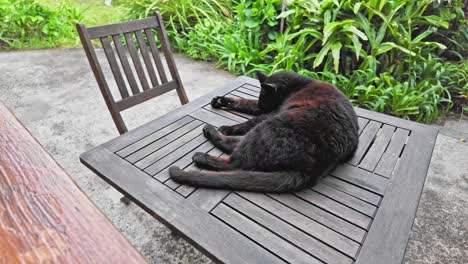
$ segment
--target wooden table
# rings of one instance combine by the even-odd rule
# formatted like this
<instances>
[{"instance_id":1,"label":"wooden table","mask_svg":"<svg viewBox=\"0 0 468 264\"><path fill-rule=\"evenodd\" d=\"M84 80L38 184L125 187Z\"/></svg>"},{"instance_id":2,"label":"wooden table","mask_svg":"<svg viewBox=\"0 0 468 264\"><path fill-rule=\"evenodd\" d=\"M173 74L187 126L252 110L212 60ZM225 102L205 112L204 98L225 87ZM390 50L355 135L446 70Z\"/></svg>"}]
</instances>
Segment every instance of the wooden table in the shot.
<instances>
[{"instance_id":1,"label":"wooden table","mask_svg":"<svg viewBox=\"0 0 468 264\"><path fill-rule=\"evenodd\" d=\"M187 240L213 260L228 263L383 263L401 263L425 179L437 133L432 127L357 108L360 127L360 144L353 158L345 164L340 166L316 186L293 194L268 194L199 189L190 186L180 185L169 179L167 168L172 164L188 169L196 169L191 160L192 154L199 151L222 155L202 134L203 124L211 124L215 126L235 124L247 120L250 116L229 111L214 109L208 104L215 95L225 95L246 98L257 98L259 93L258 82L252 78L240 77L231 83L181 108L85 153L80 157L83 163L113 186L170 228L178 232Z\"/></svg>"},{"instance_id":2,"label":"wooden table","mask_svg":"<svg viewBox=\"0 0 468 264\"><path fill-rule=\"evenodd\" d=\"M0 101L0 263L145 263L145 261L126 239L75 184L63 170L8 110Z\"/></svg>"}]
</instances>

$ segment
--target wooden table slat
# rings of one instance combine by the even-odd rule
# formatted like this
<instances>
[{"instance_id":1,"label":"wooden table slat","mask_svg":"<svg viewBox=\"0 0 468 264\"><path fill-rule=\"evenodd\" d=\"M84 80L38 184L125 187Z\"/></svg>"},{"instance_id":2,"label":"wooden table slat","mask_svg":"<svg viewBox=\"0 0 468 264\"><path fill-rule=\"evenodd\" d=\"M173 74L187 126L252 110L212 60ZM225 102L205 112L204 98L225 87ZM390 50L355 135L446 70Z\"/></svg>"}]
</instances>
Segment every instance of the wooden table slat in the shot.
<instances>
[{"instance_id":1,"label":"wooden table slat","mask_svg":"<svg viewBox=\"0 0 468 264\"><path fill-rule=\"evenodd\" d=\"M173 131L159 138L155 141L147 145L135 152L124 158L131 163L135 163L144 159L153 153L160 149L190 132L203 124L199 120L194 120L176 130Z\"/></svg>"},{"instance_id":2,"label":"wooden table slat","mask_svg":"<svg viewBox=\"0 0 468 264\"><path fill-rule=\"evenodd\" d=\"M153 133L118 151L117 154L122 157L126 157L135 152L160 139L165 136L174 131L194 120L193 118L187 116L161 129L156 131Z\"/></svg>"},{"instance_id":3,"label":"wooden table slat","mask_svg":"<svg viewBox=\"0 0 468 264\"><path fill-rule=\"evenodd\" d=\"M158 162L151 165L143 170L151 175L155 175L158 172L163 168L168 167L173 161L183 157L186 153L191 151L195 149L203 144L208 142L207 141L203 134L200 134L194 138L165 156L158 160ZM212 143L208 143L209 146L212 146ZM181 140L182 142L182 137Z\"/></svg>"},{"instance_id":4,"label":"wooden table slat","mask_svg":"<svg viewBox=\"0 0 468 264\"><path fill-rule=\"evenodd\" d=\"M358 165L362 158L365 154L368 149L368 148L372 143L375 136L379 130L382 124L378 122L374 121L370 121L364 129L361 134L359 138L359 144L357 149L353 156L348 162L349 163L355 166Z\"/></svg>"},{"instance_id":5,"label":"wooden table slat","mask_svg":"<svg viewBox=\"0 0 468 264\"><path fill-rule=\"evenodd\" d=\"M376 137L375 141L372 145L359 165L359 167L365 169L369 171L374 171L376 166L383 154L392 137L395 130L395 127L384 124L379 133Z\"/></svg>"},{"instance_id":6,"label":"wooden table slat","mask_svg":"<svg viewBox=\"0 0 468 264\"><path fill-rule=\"evenodd\" d=\"M203 109L214 113L230 119L236 122L243 123L241 122L245 122L248 120L247 118L222 109L218 109L214 108L210 105L206 105L208 106L204 106Z\"/></svg>"},{"instance_id":7,"label":"wooden table slat","mask_svg":"<svg viewBox=\"0 0 468 264\"><path fill-rule=\"evenodd\" d=\"M354 258L356 255L360 245L356 242L333 230L310 219L299 213L263 194L242 192L236 192L241 196L260 207L310 235L337 249L350 257Z\"/></svg>"},{"instance_id":8,"label":"wooden table slat","mask_svg":"<svg viewBox=\"0 0 468 264\"><path fill-rule=\"evenodd\" d=\"M223 125L234 125L240 123L238 122L225 117L201 108L196 111L191 113L190 115L195 118L200 120L206 123L208 123L214 126L219 127Z\"/></svg>"},{"instance_id":9,"label":"wooden table slat","mask_svg":"<svg viewBox=\"0 0 468 264\"><path fill-rule=\"evenodd\" d=\"M206 140L206 142L187 153L184 156L177 160L174 157L168 156L165 157L158 162L154 164L154 167L152 167L152 172L159 171L154 176L154 178L164 183L168 178L169 180L169 175L168 170L163 170L171 165L177 166L183 168L187 167L192 161L192 157L194 153L199 152L204 152L213 148L214 147L212 143ZM155 166L158 164L159 168Z\"/></svg>"},{"instance_id":10,"label":"wooden table slat","mask_svg":"<svg viewBox=\"0 0 468 264\"><path fill-rule=\"evenodd\" d=\"M291 244L265 229L238 212L223 204L220 204L211 213L230 226L251 239L277 256L288 261L288 263L321 264L322 262L320 261Z\"/></svg>"},{"instance_id":11,"label":"wooden table slat","mask_svg":"<svg viewBox=\"0 0 468 264\"><path fill-rule=\"evenodd\" d=\"M309 189L305 189L295 194L299 197L335 215L340 217L361 228L367 230L372 220L370 217L363 214L355 210L341 204L317 192L313 191ZM361 241L355 240L359 242Z\"/></svg>"},{"instance_id":12,"label":"wooden table slat","mask_svg":"<svg viewBox=\"0 0 468 264\"><path fill-rule=\"evenodd\" d=\"M314 199L305 199L303 200L301 195L295 194L301 197L301 198L291 194L271 194L269 196L285 205L310 218L317 222L350 238L359 243L361 243L364 238L366 231L363 229L346 221L315 205L315 203L312 205L309 201Z\"/></svg>"},{"instance_id":13,"label":"wooden table slat","mask_svg":"<svg viewBox=\"0 0 468 264\"><path fill-rule=\"evenodd\" d=\"M314 237L309 235L303 230L286 222L274 215L264 210L256 205L234 193L231 193L223 202L256 222L260 225L271 231L310 254L326 263L351 263L352 259Z\"/></svg>"},{"instance_id":14,"label":"wooden table slat","mask_svg":"<svg viewBox=\"0 0 468 264\"><path fill-rule=\"evenodd\" d=\"M408 130L398 128L394 134L388 147L378 164L375 170L375 174L376 173L383 176L388 178L391 174L402 151L404 147L409 134Z\"/></svg>"},{"instance_id":15,"label":"wooden table slat","mask_svg":"<svg viewBox=\"0 0 468 264\"><path fill-rule=\"evenodd\" d=\"M345 164L341 164L330 174L336 177L349 182L363 188L381 195L383 195L388 184L388 179L383 177L361 169L356 167Z\"/></svg>"},{"instance_id":16,"label":"wooden table slat","mask_svg":"<svg viewBox=\"0 0 468 264\"><path fill-rule=\"evenodd\" d=\"M320 183L312 187L313 190L322 194L330 198L364 214L372 218L375 214L377 207L371 204L366 202L346 193L334 188L322 183Z\"/></svg>"},{"instance_id":17,"label":"wooden table slat","mask_svg":"<svg viewBox=\"0 0 468 264\"><path fill-rule=\"evenodd\" d=\"M367 202L376 206L378 206L381 199L381 196L354 185L347 182L334 177L327 177L322 180L322 182L330 186L349 194L357 198Z\"/></svg>"},{"instance_id":18,"label":"wooden table slat","mask_svg":"<svg viewBox=\"0 0 468 264\"><path fill-rule=\"evenodd\" d=\"M162 145L157 146L157 150L153 152L147 156L136 162L134 165L141 169L145 169L166 155L172 152L178 148L189 142L193 139L196 138L202 134L202 130L203 126L200 125L189 132L178 138L166 145Z\"/></svg>"}]
</instances>

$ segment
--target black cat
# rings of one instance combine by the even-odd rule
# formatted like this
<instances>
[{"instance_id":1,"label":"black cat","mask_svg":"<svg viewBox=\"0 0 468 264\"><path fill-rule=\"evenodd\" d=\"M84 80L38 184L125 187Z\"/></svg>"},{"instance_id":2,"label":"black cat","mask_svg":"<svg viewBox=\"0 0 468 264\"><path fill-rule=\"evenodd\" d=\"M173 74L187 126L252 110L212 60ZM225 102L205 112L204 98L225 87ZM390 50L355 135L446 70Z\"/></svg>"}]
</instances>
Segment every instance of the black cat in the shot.
<instances>
[{"instance_id":1,"label":"black cat","mask_svg":"<svg viewBox=\"0 0 468 264\"><path fill-rule=\"evenodd\" d=\"M357 116L349 100L331 84L314 80L314 79L291 72L280 72L269 76L260 72L256 73L261 85L259 100L252 100L217 97L213 98L211 105L215 108L224 108L255 115L255 117L244 123L232 126L223 126L218 129L208 124L204 128L204 135L217 147L231 155L227 157L217 157L202 153L196 153L192 159L197 166L210 169L215 171L184 171L176 167L171 167L169 171L172 179L177 182L202 187L221 188L265 192L286 192L298 190L316 183L319 178L327 174L339 163L351 157L358 144L358 127Z\"/></svg>"}]
</instances>

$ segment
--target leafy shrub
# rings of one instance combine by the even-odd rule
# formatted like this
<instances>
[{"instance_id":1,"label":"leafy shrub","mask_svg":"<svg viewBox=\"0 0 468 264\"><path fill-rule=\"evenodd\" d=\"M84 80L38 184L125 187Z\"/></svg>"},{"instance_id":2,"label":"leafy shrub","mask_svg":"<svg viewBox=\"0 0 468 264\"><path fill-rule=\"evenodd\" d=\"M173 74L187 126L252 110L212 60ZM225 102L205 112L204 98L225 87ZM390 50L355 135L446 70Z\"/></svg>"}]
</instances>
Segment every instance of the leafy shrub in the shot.
<instances>
[{"instance_id":1,"label":"leafy shrub","mask_svg":"<svg viewBox=\"0 0 468 264\"><path fill-rule=\"evenodd\" d=\"M0 46L6 46L12 48L37 47L51 47L59 45L68 45L77 43L75 26L75 23L83 19L83 13L77 9L69 2L63 2L55 9L40 4L33 0L0 0L0 21L3 21L0 25Z\"/></svg>"},{"instance_id":2,"label":"leafy shrub","mask_svg":"<svg viewBox=\"0 0 468 264\"><path fill-rule=\"evenodd\" d=\"M137 4L129 3L133 14L148 15L140 10L160 10L166 23L170 24L169 35L179 50L197 59L217 61L217 65L232 72L251 75L256 70L262 70L270 73L282 70L296 71L321 80L332 82L344 92L354 104L365 108L428 123L453 106L452 102L464 104L468 98L466 57L468 38L463 1L403 0L360 1L356 0L288 0L287 10L280 13L281 0L253 0L223 1L221 5L232 12L225 15L214 1L188 0L181 1L149 0L139 0L143 4L137 8ZM280 33L278 24L280 17L285 19L286 29ZM187 8L195 3L202 9Z\"/></svg>"}]
</instances>

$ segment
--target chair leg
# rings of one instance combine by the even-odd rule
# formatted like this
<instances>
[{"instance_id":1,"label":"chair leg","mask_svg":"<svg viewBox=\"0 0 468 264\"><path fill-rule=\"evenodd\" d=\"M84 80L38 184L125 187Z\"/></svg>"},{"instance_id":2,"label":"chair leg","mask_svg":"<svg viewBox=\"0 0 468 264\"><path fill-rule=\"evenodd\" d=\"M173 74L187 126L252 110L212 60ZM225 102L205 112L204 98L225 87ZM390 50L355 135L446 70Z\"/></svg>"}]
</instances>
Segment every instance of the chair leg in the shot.
<instances>
[{"instance_id":1,"label":"chair leg","mask_svg":"<svg viewBox=\"0 0 468 264\"><path fill-rule=\"evenodd\" d=\"M131 202L131 200L126 196L124 196L119 200L126 205L130 204Z\"/></svg>"}]
</instances>

